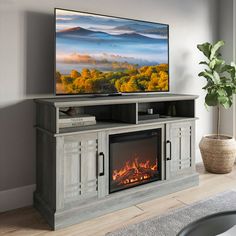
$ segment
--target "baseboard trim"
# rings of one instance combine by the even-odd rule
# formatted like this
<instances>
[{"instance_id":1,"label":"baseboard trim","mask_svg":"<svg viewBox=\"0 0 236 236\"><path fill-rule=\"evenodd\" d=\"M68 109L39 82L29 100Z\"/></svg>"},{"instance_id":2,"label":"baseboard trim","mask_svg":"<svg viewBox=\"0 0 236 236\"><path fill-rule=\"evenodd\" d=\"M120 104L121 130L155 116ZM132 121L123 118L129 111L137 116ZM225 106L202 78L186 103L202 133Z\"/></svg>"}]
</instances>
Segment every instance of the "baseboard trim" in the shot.
<instances>
[{"instance_id":1,"label":"baseboard trim","mask_svg":"<svg viewBox=\"0 0 236 236\"><path fill-rule=\"evenodd\" d=\"M33 193L35 190L36 186L34 183L33 185L29 185L17 188L1 191L0 192L0 212L3 212L19 208L27 206L33 205Z\"/></svg>"}]
</instances>

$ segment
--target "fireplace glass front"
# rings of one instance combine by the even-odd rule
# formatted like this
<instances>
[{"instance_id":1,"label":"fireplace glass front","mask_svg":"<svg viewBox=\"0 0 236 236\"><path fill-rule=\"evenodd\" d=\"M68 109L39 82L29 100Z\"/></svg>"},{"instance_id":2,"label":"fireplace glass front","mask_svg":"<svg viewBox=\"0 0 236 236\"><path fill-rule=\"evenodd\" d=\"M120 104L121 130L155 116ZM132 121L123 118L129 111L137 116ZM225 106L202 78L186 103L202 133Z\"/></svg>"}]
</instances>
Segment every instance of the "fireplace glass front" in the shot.
<instances>
[{"instance_id":1,"label":"fireplace glass front","mask_svg":"<svg viewBox=\"0 0 236 236\"><path fill-rule=\"evenodd\" d=\"M109 191L110 193L118 191L139 185L162 179L161 178L161 129L155 129L153 130L149 130L127 133L112 135L109 138L109 168L110 172L109 185Z\"/></svg>"}]
</instances>

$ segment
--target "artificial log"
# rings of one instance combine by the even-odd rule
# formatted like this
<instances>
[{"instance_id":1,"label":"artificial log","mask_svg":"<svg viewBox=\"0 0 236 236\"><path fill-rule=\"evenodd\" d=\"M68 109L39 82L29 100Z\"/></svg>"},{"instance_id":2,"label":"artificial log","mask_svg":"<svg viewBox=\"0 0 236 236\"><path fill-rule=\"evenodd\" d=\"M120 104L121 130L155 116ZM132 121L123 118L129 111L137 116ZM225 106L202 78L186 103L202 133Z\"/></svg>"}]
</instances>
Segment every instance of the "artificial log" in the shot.
<instances>
[{"instance_id":1,"label":"artificial log","mask_svg":"<svg viewBox=\"0 0 236 236\"><path fill-rule=\"evenodd\" d=\"M148 176L148 179L153 177L155 173L154 174L155 170L154 172L153 170L140 167L138 169L138 173L136 169L131 169L126 171L122 176L118 176L116 180L115 181L120 185L124 184L124 183L127 179L130 180L138 179L140 181L145 180L140 178L143 178L141 177Z\"/></svg>"}]
</instances>

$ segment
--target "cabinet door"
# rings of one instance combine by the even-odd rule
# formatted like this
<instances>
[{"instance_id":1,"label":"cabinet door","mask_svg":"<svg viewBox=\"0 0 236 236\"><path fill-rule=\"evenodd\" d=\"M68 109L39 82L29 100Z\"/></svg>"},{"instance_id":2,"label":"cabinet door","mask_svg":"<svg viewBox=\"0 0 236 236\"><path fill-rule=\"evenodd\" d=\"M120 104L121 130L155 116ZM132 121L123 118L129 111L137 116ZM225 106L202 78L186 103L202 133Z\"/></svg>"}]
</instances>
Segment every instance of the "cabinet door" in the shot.
<instances>
[{"instance_id":1,"label":"cabinet door","mask_svg":"<svg viewBox=\"0 0 236 236\"><path fill-rule=\"evenodd\" d=\"M182 174L186 174L186 172L192 172L195 167L194 151L195 149L194 145L195 127L195 122L184 122L180 123L167 124L166 128L166 156L167 178L175 177Z\"/></svg>"},{"instance_id":2,"label":"cabinet door","mask_svg":"<svg viewBox=\"0 0 236 236\"><path fill-rule=\"evenodd\" d=\"M77 135L73 135L62 137L58 137L57 148L57 158L58 162L57 167L57 188L58 186L57 194L58 192L57 198L59 202L59 208L64 207L64 204L72 202L78 200L86 199L96 197L98 193L98 169L97 165L98 161L98 133L89 133Z\"/></svg>"}]
</instances>

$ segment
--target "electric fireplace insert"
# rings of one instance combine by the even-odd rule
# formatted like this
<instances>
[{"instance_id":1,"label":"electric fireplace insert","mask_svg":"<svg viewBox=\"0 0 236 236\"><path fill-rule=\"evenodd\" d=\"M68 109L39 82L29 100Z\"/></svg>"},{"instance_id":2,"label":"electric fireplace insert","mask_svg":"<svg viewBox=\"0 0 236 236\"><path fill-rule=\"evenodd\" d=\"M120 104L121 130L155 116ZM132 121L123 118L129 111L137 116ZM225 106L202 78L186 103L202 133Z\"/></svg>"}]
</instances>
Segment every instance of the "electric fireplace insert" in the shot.
<instances>
[{"instance_id":1,"label":"electric fireplace insert","mask_svg":"<svg viewBox=\"0 0 236 236\"><path fill-rule=\"evenodd\" d=\"M109 168L110 172L109 183L109 191L110 193L118 191L139 185L162 179L161 178L161 129L152 129L154 130L149 130L127 133L112 135L109 138Z\"/></svg>"}]
</instances>

